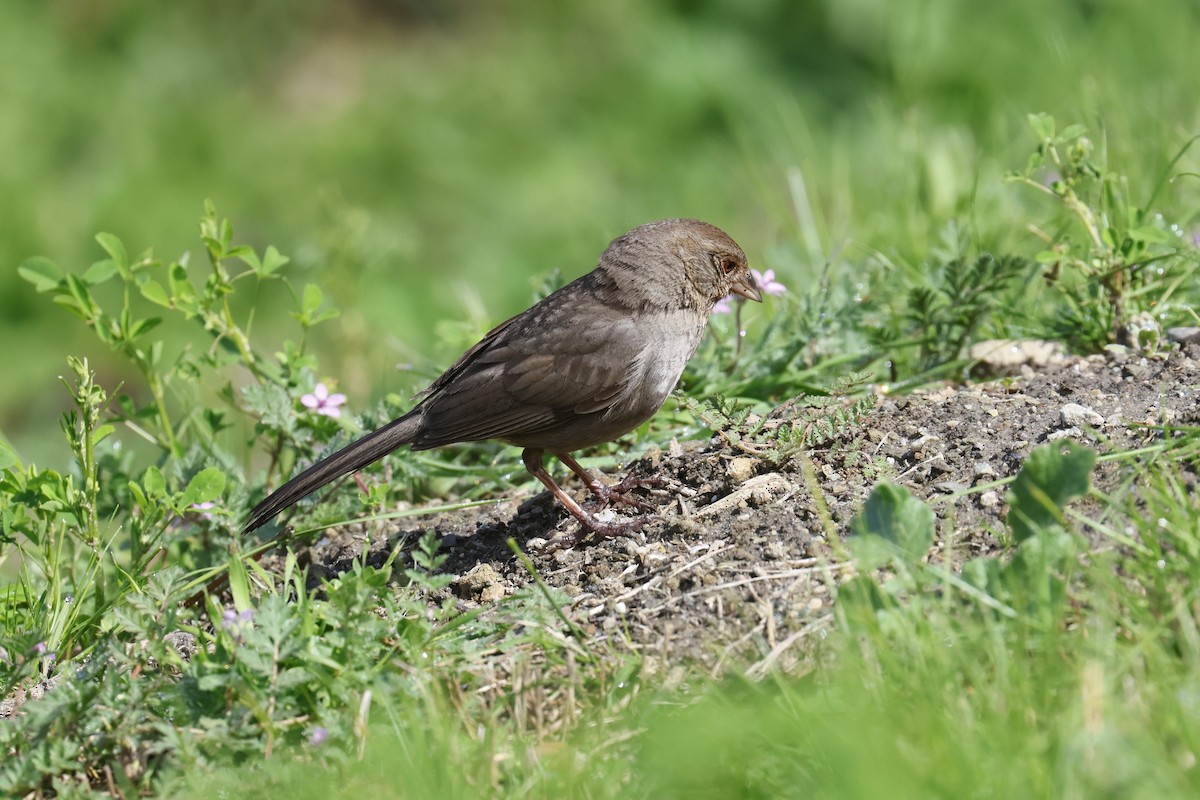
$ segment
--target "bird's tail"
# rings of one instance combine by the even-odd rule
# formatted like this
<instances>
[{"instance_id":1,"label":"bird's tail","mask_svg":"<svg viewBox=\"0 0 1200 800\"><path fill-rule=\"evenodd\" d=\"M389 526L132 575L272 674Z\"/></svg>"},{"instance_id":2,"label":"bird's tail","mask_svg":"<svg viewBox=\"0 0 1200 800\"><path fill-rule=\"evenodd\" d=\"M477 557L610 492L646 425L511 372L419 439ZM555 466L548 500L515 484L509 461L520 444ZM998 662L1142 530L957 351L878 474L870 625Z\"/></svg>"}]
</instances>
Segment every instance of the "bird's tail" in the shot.
<instances>
[{"instance_id":1,"label":"bird's tail","mask_svg":"<svg viewBox=\"0 0 1200 800\"><path fill-rule=\"evenodd\" d=\"M345 475L376 461L399 447L412 442L420 428L420 413L410 413L385 425L306 469L269 495L253 509L243 529L243 533L248 533L260 527L279 513L318 489Z\"/></svg>"}]
</instances>

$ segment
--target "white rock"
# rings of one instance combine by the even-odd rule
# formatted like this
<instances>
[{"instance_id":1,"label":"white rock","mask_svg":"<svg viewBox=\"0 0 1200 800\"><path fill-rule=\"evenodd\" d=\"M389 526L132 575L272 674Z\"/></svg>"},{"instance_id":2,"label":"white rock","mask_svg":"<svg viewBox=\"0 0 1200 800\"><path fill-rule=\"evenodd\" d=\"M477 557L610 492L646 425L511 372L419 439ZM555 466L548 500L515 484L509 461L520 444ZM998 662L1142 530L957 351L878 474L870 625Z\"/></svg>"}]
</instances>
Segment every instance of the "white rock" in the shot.
<instances>
[{"instance_id":1,"label":"white rock","mask_svg":"<svg viewBox=\"0 0 1200 800\"><path fill-rule=\"evenodd\" d=\"M1060 408L1060 418L1063 425L1067 427L1075 427L1084 426L1099 427L1105 423L1104 417L1092 409L1076 403L1069 403Z\"/></svg>"}]
</instances>

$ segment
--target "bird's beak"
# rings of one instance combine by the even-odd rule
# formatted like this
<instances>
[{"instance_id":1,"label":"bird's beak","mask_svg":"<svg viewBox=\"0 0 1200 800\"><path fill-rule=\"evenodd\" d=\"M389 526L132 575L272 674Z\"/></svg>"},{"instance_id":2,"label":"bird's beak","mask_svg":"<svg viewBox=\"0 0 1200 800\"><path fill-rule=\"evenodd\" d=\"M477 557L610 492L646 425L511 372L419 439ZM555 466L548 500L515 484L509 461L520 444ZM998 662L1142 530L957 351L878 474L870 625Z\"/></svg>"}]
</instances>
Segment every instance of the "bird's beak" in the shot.
<instances>
[{"instance_id":1,"label":"bird's beak","mask_svg":"<svg viewBox=\"0 0 1200 800\"><path fill-rule=\"evenodd\" d=\"M731 292L747 299L757 302L762 302L762 295L755 282L751 272L747 272L731 285Z\"/></svg>"}]
</instances>

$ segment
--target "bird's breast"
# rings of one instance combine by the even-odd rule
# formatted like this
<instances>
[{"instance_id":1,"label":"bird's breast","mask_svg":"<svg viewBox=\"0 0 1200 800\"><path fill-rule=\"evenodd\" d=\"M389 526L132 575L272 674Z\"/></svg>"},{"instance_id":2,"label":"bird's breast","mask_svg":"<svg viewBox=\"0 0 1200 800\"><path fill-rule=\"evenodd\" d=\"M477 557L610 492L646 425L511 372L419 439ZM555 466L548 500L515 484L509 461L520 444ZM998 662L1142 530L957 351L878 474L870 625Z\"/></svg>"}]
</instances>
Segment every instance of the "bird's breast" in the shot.
<instances>
[{"instance_id":1,"label":"bird's breast","mask_svg":"<svg viewBox=\"0 0 1200 800\"><path fill-rule=\"evenodd\" d=\"M704 332L703 319L697 324L694 313L679 312L663 313L658 319L647 322L647 335L643 337L642 350L631 366L626 397L628 404L648 416L656 411L665 401L678 382L686 365L699 345Z\"/></svg>"}]
</instances>

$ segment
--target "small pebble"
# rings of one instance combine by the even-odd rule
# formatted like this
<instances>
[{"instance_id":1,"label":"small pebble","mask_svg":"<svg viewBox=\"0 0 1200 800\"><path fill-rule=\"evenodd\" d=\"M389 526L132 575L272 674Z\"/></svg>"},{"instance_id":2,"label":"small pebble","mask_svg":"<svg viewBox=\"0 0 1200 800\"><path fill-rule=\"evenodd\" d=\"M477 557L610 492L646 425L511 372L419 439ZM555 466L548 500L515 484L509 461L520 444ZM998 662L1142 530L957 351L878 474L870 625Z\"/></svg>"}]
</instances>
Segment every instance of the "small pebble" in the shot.
<instances>
[{"instance_id":1,"label":"small pebble","mask_svg":"<svg viewBox=\"0 0 1200 800\"><path fill-rule=\"evenodd\" d=\"M1062 424L1067 427L1074 427L1085 426L1098 427L1104 424L1104 417L1092 409L1076 403L1068 403L1060 408L1060 419Z\"/></svg>"},{"instance_id":2,"label":"small pebble","mask_svg":"<svg viewBox=\"0 0 1200 800\"><path fill-rule=\"evenodd\" d=\"M1166 329L1166 337L1172 342L1183 344L1200 344L1200 327L1174 327Z\"/></svg>"},{"instance_id":3,"label":"small pebble","mask_svg":"<svg viewBox=\"0 0 1200 800\"><path fill-rule=\"evenodd\" d=\"M756 471L756 463L754 459L747 457L737 457L730 460L726 467L726 474L732 483L737 484L743 483L755 475Z\"/></svg>"},{"instance_id":4,"label":"small pebble","mask_svg":"<svg viewBox=\"0 0 1200 800\"><path fill-rule=\"evenodd\" d=\"M998 474L994 468L986 461L982 461L975 464L973 468L973 472L976 477L983 478L994 478L998 477Z\"/></svg>"},{"instance_id":5,"label":"small pebble","mask_svg":"<svg viewBox=\"0 0 1200 800\"><path fill-rule=\"evenodd\" d=\"M480 563L454 581L462 592L474 595L493 585L501 582L501 577L494 567L486 563Z\"/></svg>"},{"instance_id":6,"label":"small pebble","mask_svg":"<svg viewBox=\"0 0 1200 800\"><path fill-rule=\"evenodd\" d=\"M499 600L505 596L505 587L500 583L495 583L484 588L480 594L480 600L483 602L494 602Z\"/></svg>"}]
</instances>

